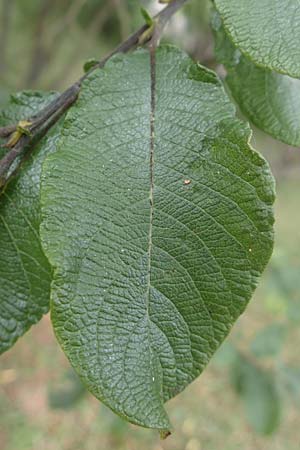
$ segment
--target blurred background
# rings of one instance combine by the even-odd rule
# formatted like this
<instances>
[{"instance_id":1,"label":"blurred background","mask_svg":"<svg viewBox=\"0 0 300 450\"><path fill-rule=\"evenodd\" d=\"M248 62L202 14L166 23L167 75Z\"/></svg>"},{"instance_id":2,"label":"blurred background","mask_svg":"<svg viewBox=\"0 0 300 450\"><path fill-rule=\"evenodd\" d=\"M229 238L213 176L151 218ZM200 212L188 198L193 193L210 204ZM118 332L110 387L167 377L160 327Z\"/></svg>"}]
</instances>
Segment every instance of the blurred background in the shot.
<instances>
[{"instance_id":1,"label":"blurred background","mask_svg":"<svg viewBox=\"0 0 300 450\"><path fill-rule=\"evenodd\" d=\"M55 340L48 315L18 342L15 347L2 356L0 362L0 450L169 450L300 450L300 355L298 349L300 342L300 213L299 201L300 181L300 150L281 144L255 129L252 144L264 154L270 163L277 181L276 222L276 243L273 257L247 310L235 326L230 336L217 353L204 373L180 395L166 405L176 432L165 441L160 441L157 433L129 425L114 415L87 392L76 377ZM99 59L143 23L140 6L147 7L151 14L159 9L158 1L118 0L0 0L0 106L4 106L9 94L23 89L62 90L75 81L82 73L84 62L94 58ZM209 0L193 0L172 20L166 31L164 40L179 45L196 59L224 76L224 69L216 64L213 54L213 41L209 28Z\"/></svg>"}]
</instances>

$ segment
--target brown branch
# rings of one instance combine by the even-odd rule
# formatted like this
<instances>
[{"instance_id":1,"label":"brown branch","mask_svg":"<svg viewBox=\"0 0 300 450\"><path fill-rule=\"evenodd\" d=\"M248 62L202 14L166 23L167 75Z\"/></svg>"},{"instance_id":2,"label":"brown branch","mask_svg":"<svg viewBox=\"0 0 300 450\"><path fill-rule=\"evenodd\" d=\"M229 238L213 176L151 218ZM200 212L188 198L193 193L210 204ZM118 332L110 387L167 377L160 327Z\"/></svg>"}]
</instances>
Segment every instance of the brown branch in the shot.
<instances>
[{"instance_id":1,"label":"brown branch","mask_svg":"<svg viewBox=\"0 0 300 450\"><path fill-rule=\"evenodd\" d=\"M24 158L16 162L17 166L12 170L13 163L24 154L31 151L33 146L41 139L40 135L45 135L41 131L45 129L48 131L58 120L61 116L77 99L82 83L89 75L93 71L98 68L102 68L109 59L114 55L118 53L125 53L134 48L138 45L141 38L149 27L145 24L96 64L74 84L52 101L48 105L35 115L27 120L32 123L29 128L30 135L22 135L18 142L8 152L0 161L0 189L5 185L16 172ZM151 42L151 46L156 46L166 24L169 20L188 0L174 0L154 17L154 21L155 25L152 34L148 38ZM7 132L16 130L17 125L0 128L0 136L7 136Z\"/></svg>"},{"instance_id":2,"label":"brown branch","mask_svg":"<svg viewBox=\"0 0 300 450\"><path fill-rule=\"evenodd\" d=\"M69 88L51 102L43 109L37 114L30 119L30 121L32 124L29 129L31 133L35 131L47 121L55 112L59 110L65 106L71 106L77 98L78 94L80 90L80 82L75 83Z\"/></svg>"},{"instance_id":3,"label":"brown branch","mask_svg":"<svg viewBox=\"0 0 300 450\"><path fill-rule=\"evenodd\" d=\"M77 97L78 93L74 90L73 95L69 95L67 100L60 109L56 110L54 114L50 117L48 121L44 122L42 127L35 136L35 138L33 141L29 136L23 135L14 148L1 160L0 171L0 193L5 185L8 183L5 180L5 175L8 176L8 180L16 175L20 167L29 157L36 146L40 141L48 132L58 121L72 104L73 104ZM15 168L8 173L11 168L13 162L20 157L20 160ZM31 144L29 147L27 152L22 156L27 145Z\"/></svg>"},{"instance_id":4,"label":"brown branch","mask_svg":"<svg viewBox=\"0 0 300 450\"><path fill-rule=\"evenodd\" d=\"M0 128L0 137L2 138L6 138L10 136L15 130L16 132L16 125L11 125L4 127Z\"/></svg>"},{"instance_id":5,"label":"brown branch","mask_svg":"<svg viewBox=\"0 0 300 450\"><path fill-rule=\"evenodd\" d=\"M30 135L22 135L16 145L4 156L0 162L0 190L4 186L11 177L15 175L19 167L25 159L27 159L29 155L37 144L57 122L61 117L69 108L77 98L78 94L78 85L74 85L66 91L67 95L61 100L61 96L54 100L44 111L43 115L37 117L33 122L30 128ZM20 159L18 166L11 171L12 165L16 159L22 156L28 145L28 149L23 158Z\"/></svg>"}]
</instances>

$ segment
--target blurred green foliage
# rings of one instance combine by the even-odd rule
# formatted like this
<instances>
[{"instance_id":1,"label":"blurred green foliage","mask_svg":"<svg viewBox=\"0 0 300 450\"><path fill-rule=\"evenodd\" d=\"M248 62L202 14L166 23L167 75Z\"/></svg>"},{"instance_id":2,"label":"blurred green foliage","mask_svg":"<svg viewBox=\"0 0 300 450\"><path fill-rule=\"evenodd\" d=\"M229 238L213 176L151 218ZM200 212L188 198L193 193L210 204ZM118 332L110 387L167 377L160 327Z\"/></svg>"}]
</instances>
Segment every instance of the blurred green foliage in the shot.
<instances>
[{"instance_id":1,"label":"blurred green foliage","mask_svg":"<svg viewBox=\"0 0 300 450\"><path fill-rule=\"evenodd\" d=\"M280 399L272 373L259 367L249 359L243 355L239 354L237 359L231 368L231 373L233 385L237 393L242 399L244 403L245 411L246 416L250 424L256 432L263 434L270 434L278 427L280 419L281 409Z\"/></svg>"},{"instance_id":2,"label":"blurred green foliage","mask_svg":"<svg viewBox=\"0 0 300 450\"><path fill-rule=\"evenodd\" d=\"M53 409L69 409L75 406L77 402L83 398L86 393L86 389L81 382L74 370L69 369L62 374L62 378L59 382L52 386L50 385L48 389L48 399L49 407Z\"/></svg>"},{"instance_id":3,"label":"blurred green foliage","mask_svg":"<svg viewBox=\"0 0 300 450\"><path fill-rule=\"evenodd\" d=\"M144 23L140 7L145 7L152 15L164 6L159 6L157 1L149 0L2 0L0 7L0 103L3 92L32 88L37 89L63 89L76 80L82 73L82 67L85 61L90 58L99 59ZM209 12L209 0L199 0L186 6L171 23L167 31L165 40L176 42L182 41L188 51L199 54L199 50L203 49L211 38L208 34ZM202 39L198 39L201 34Z\"/></svg>"}]
</instances>

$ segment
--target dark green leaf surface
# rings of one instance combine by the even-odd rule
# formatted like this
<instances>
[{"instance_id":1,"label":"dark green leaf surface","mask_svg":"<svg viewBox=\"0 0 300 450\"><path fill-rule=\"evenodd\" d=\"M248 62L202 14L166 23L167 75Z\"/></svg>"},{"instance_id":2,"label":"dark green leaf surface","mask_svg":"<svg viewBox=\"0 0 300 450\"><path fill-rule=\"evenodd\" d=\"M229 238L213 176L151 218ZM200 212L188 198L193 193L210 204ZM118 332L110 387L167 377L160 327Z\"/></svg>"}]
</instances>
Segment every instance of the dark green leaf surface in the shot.
<instances>
[{"instance_id":1,"label":"dark green leaf surface","mask_svg":"<svg viewBox=\"0 0 300 450\"><path fill-rule=\"evenodd\" d=\"M214 3L224 22L225 29L231 37L234 43L241 51L245 55L257 64L275 71L295 77L300 77L300 13L299 0L290 0L286 1L278 0L215 0Z\"/></svg>"},{"instance_id":2,"label":"dark green leaf surface","mask_svg":"<svg viewBox=\"0 0 300 450\"><path fill-rule=\"evenodd\" d=\"M300 146L300 80L265 69L257 66L250 60L245 57L241 53L231 42L224 31L220 17L215 13L213 20L213 27L215 32L216 42L216 54L218 61L225 65L227 72L226 82L234 98L239 105L242 111L255 125L275 138L293 146Z\"/></svg>"},{"instance_id":3,"label":"dark green leaf surface","mask_svg":"<svg viewBox=\"0 0 300 450\"><path fill-rule=\"evenodd\" d=\"M18 177L13 180L2 194L0 198L0 353L10 348L18 338L43 316L49 309L51 270L42 250L39 238L40 211L39 202L40 179L41 165L47 153L53 150L57 137L57 133L54 129L43 141L23 167ZM36 92L24 92L11 97L10 102L0 116L0 126L4 126L30 117L56 95ZM3 148L0 155L4 154Z\"/></svg>"},{"instance_id":4,"label":"dark green leaf surface","mask_svg":"<svg viewBox=\"0 0 300 450\"><path fill-rule=\"evenodd\" d=\"M273 179L265 160L249 146L250 128L234 118L234 109L215 74L196 64L178 50L164 46L156 52L156 66L152 78L148 51L140 50L128 56L118 56L109 61L105 68L94 73L85 81L78 101L68 114L57 151L46 159L43 170L41 199L43 219L41 233L44 248L55 270L52 288L52 319L56 334L68 358L90 391L120 415L133 423L164 430L170 427L163 403L177 394L199 375L246 305L271 254L273 237L272 228Z\"/></svg>"},{"instance_id":5,"label":"dark green leaf surface","mask_svg":"<svg viewBox=\"0 0 300 450\"><path fill-rule=\"evenodd\" d=\"M241 356L232 369L233 382L237 391L240 395L243 401L247 419L255 431L261 434L270 434L275 431L279 424L281 413L281 405L279 396L273 375L270 372L266 371L255 365L245 357Z\"/></svg>"}]
</instances>

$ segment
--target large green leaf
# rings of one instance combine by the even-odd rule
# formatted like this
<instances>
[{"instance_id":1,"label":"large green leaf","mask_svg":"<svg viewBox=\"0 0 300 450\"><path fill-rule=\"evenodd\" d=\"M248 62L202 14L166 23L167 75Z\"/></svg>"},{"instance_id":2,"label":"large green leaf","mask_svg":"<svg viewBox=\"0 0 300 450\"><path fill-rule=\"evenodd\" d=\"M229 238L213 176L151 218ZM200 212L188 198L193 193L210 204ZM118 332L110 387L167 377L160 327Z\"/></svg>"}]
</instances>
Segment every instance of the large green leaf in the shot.
<instances>
[{"instance_id":1,"label":"large green leaf","mask_svg":"<svg viewBox=\"0 0 300 450\"><path fill-rule=\"evenodd\" d=\"M174 396L199 375L246 305L272 252L272 204L274 199L273 180L266 161L249 146L250 128L234 118L234 109L215 74L196 64L175 48L163 47L156 52L156 67L151 65L148 52L141 50L127 56L118 56L84 82L79 100L68 114L57 151L46 159L42 177L42 216L41 236L45 251L55 269L52 291L52 319L57 337L70 361L90 391L123 417L134 423L163 430L169 428L169 422L162 403Z\"/></svg>"},{"instance_id":2,"label":"large green leaf","mask_svg":"<svg viewBox=\"0 0 300 450\"><path fill-rule=\"evenodd\" d=\"M222 17L226 31L229 33L234 43L241 51L245 55L259 65L294 77L300 77L300 13L299 0L291 0L287 1L277 0L214 0L215 5Z\"/></svg>"},{"instance_id":3,"label":"large green leaf","mask_svg":"<svg viewBox=\"0 0 300 450\"><path fill-rule=\"evenodd\" d=\"M241 53L232 43L225 32L219 15L216 13L213 17L212 25L215 33L216 43L216 54L218 61L225 65L227 72L226 82L234 98L239 105L242 111L255 125L275 138L294 146L300 146L300 80L265 69L257 66L250 60L241 54Z\"/></svg>"},{"instance_id":4,"label":"large green leaf","mask_svg":"<svg viewBox=\"0 0 300 450\"><path fill-rule=\"evenodd\" d=\"M40 179L41 166L46 154L53 150L58 135L57 130L52 130L48 137L44 139L34 153L24 165L19 175L8 186L0 197L0 353L11 347L15 341L47 312L49 308L51 270L42 250L39 238L40 210L39 201ZM0 126L4 126L32 116L37 111L52 99L55 94L50 94L35 92L24 92L12 96L9 103L0 115ZM0 155L4 154L3 147Z\"/></svg>"}]
</instances>

